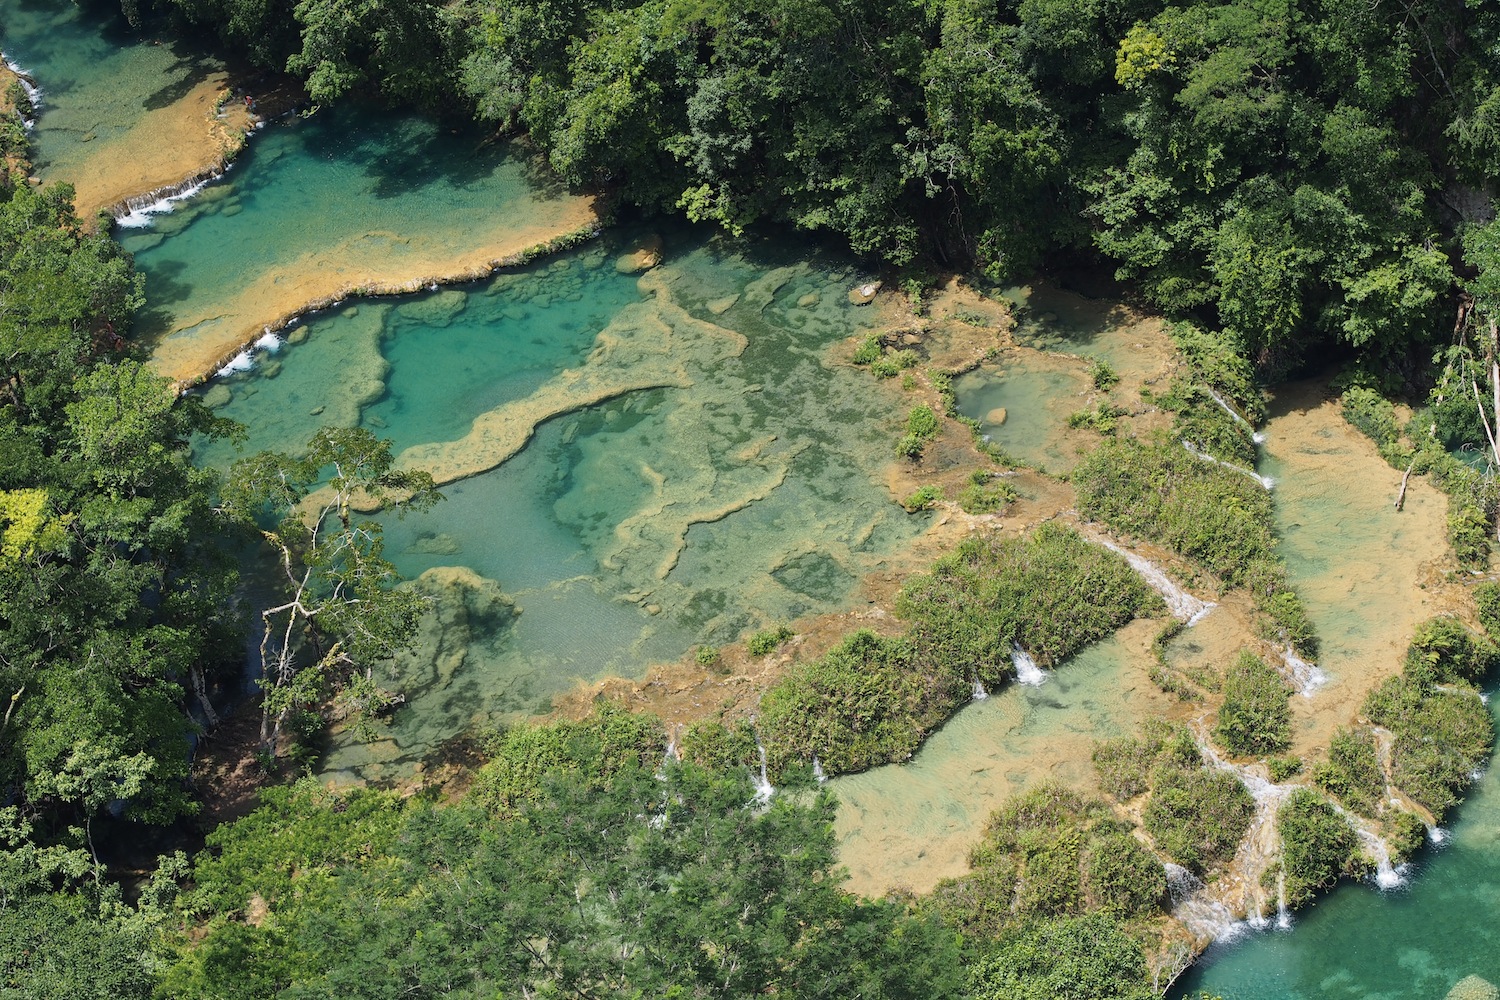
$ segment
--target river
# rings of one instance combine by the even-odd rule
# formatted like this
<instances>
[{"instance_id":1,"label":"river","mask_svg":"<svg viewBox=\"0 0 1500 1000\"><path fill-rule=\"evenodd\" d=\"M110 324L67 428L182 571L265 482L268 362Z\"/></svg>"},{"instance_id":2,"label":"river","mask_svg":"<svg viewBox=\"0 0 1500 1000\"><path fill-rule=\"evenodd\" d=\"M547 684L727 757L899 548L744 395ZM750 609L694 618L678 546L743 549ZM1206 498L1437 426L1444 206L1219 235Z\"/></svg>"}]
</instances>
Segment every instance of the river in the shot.
<instances>
[{"instance_id":1,"label":"river","mask_svg":"<svg viewBox=\"0 0 1500 1000\"><path fill-rule=\"evenodd\" d=\"M551 188L523 152L402 115L330 110L266 123L226 174L160 214L137 212L118 234L146 276L148 304L139 332L159 369L186 385L219 371L200 391L217 410L250 426L250 447L295 450L319 425L363 426L391 439L403 462L439 470L449 499L428 514L386 524L389 557L442 605L395 678L409 698L375 744L336 741L323 765L329 777L376 780L406 773L465 731L540 710L581 680L642 671L759 627L863 607L863 580L892 569L935 520L897 505L888 473L906 390L837 361L877 320L845 294L872 277L851 261L788 238L734 241L682 226L608 231L574 249L515 265L537 246L595 226L591 202ZM908 764L838 779L840 836L858 889L871 892L956 874L988 811L1005 795L1046 775L1088 784L1088 744L1176 710L1147 679L1152 623L1140 623L1060 666L1040 687L1012 686L965 709ZM1370 685L1395 670L1409 628L1439 603L1429 547L1441 535L1442 499L1417 482L1402 515L1388 510L1395 477L1311 385L1278 393L1259 471L1275 478L1284 556L1324 638L1328 686L1298 711L1298 749L1314 751ZM1489 776L1396 893L1349 885L1297 918L1292 931L1255 934L1216 948L1186 983L1234 998L1439 996L1466 974L1500 978L1490 927L1500 913L1500 793ZM42 178L72 180L91 209L189 181L232 154L243 118L215 115L228 82L221 63L179 47L142 44L66 5L0 0L0 47L43 87L36 160ZM1086 387L1074 352L1107 357L1133 390L1156 376L1162 330L1113 306L1040 285L1010 293L1022 312L1021 349L960 383L960 404L1005 447L1055 472L1072 464L1080 438L1062 427ZM1241 635L1240 611L1225 604L1175 643L1172 656L1192 657ZM467 282L390 298L348 298L352 293L421 288L460 277ZM630 251L660 241L662 264L642 272ZM1055 515L1062 500L1022 494L1036 518ZM225 467L236 456L221 446L201 446L198 460Z\"/></svg>"}]
</instances>

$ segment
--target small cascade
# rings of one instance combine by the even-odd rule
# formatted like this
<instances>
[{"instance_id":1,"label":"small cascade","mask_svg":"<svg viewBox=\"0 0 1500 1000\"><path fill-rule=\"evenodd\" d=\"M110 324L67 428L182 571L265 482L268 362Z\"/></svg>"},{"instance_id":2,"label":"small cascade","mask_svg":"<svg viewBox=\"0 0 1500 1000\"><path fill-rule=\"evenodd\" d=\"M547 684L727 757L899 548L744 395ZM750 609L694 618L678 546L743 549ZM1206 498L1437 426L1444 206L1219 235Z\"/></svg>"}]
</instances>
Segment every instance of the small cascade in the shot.
<instances>
[{"instance_id":1,"label":"small cascade","mask_svg":"<svg viewBox=\"0 0 1500 1000\"><path fill-rule=\"evenodd\" d=\"M254 366L254 359L250 350L243 350L234 356L213 374L215 378L251 370Z\"/></svg>"},{"instance_id":2,"label":"small cascade","mask_svg":"<svg viewBox=\"0 0 1500 1000\"><path fill-rule=\"evenodd\" d=\"M769 782L767 766L767 753L757 733L756 742L760 764L758 773L753 780L753 786L755 790L755 803L760 806L768 805L775 792L774 786Z\"/></svg>"},{"instance_id":3,"label":"small cascade","mask_svg":"<svg viewBox=\"0 0 1500 1000\"><path fill-rule=\"evenodd\" d=\"M1283 651L1283 662L1291 676L1293 685L1302 696L1310 697L1328 682L1329 677L1321 668L1299 657L1291 647L1287 646Z\"/></svg>"},{"instance_id":4,"label":"small cascade","mask_svg":"<svg viewBox=\"0 0 1500 1000\"><path fill-rule=\"evenodd\" d=\"M1287 903L1286 896L1285 873L1284 869L1278 873L1277 887L1278 899L1276 925L1278 929L1287 930L1292 927L1292 918Z\"/></svg>"},{"instance_id":5,"label":"small cascade","mask_svg":"<svg viewBox=\"0 0 1500 1000\"><path fill-rule=\"evenodd\" d=\"M827 780L827 776L817 756L815 755L812 762L812 769L815 780L820 784L824 784Z\"/></svg>"},{"instance_id":6,"label":"small cascade","mask_svg":"<svg viewBox=\"0 0 1500 1000\"><path fill-rule=\"evenodd\" d=\"M152 224L154 216L172 212L178 203L194 196L203 190L209 183L223 176L223 170L215 170L151 192L126 199L124 203L115 207L115 224L122 228L144 228Z\"/></svg>"},{"instance_id":7,"label":"small cascade","mask_svg":"<svg viewBox=\"0 0 1500 1000\"><path fill-rule=\"evenodd\" d=\"M1384 840L1364 825L1363 821L1346 813L1345 815L1353 822L1357 835L1376 865L1375 883L1382 890L1391 890L1402 887L1406 882L1405 876L1400 869L1392 865L1388 848Z\"/></svg>"},{"instance_id":8,"label":"small cascade","mask_svg":"<svg viewBox=\"0 0 1500 1000\"><path fill-rule=\"evenodd\" d=\"M1447 829L1441 826L1434 826L1428 829L1428 840L1434 846L1440 846L1446 843L1449 839L1451 835Z\"/></svg>"},{"instance_id":9,"label":"small cascade","mask_svg":"<svg viewBox=\"0 0 1500 1000\"><path fill-rule=\"evenodd\" d=\"M1016 671L1018 683L1028 686L1039 686L1045 682L1047 678L1046 672L1040 668L1030 654L1025 651L1019 644L1013 643L1012 650L1012 661Z\"/></svg>"},{"instance_id":10,"label":"small cascade","mask_svg":"<svg viewBox=\"0 0 1500 1000\"><path fill-rule=\"evenodd\" d=\"M977 702L988 698L988 692L982 682L976 677L973 686L972 700Z\"/></svg>"},{"instance_id":11,"label":"small cascade","mask_svg":"<svg viewBox=\"0 0 1500 1000\"><path fill-rule=\"evenodd\" d=\"M253 342L253 347L259 350L269 353L277 353L283 344L282 338L277 334L267 329L260 338Z\"/></svg>"},{"instance_id":12,"label":"small cascade","mask_svg":"<svg viewBox=\"0 0 1500 1000\"><path fill-rule=\"evenodd\" d=\"M41 108L43 93L40 87L36 85L34 78L31 73L9 59L4 59L5 66L17 77L26 96L32 107L33 116L20 115L23 126L28 131L34 128L36 124L36 116Z\"/></svg>"},{"instance_id":13,"label":"small cascade","mask_svg":"<svg viewBox=\"0 0 1500 1000\"><path fill-rule=\"evenodd\" d=\"M1203 461L1212 463L1240 473L1256 481L1265 489L1269 491L1274 488L1274 479L1264 476L1251 469L1232 463L1224 461L1196 447L1184 438L1181 443L1188 452Z\"/></svg>"},{"instance_id":14,"label":"small cascade","mask_svg":"<svg viewBox=\"0 0 1500 1000\"><path fill-rule=\"evenodd\" d=\"M1233 406L1216 392L1212 387L1204 386L1207 393L1216 403L1238 423L1244 427L1250 432L1252 440L1257 444L1262 444L1265 440L1265 435L1255 430L1252 424Z\"/></svg>"},{"instance_id":15,"label":"small cascade","mask_svg":"<svg viewBox=\"0 0 1500 1000\"><path fill-rule=\"evenodd\" d=\"M1201 600L1177 585L1162 569L1143 557L1120 546L1107 538L1090 536L1090 540L1121 555L1138 575L1164 598L1172 615L1190 627L1196 624L1218 605L1213 602Z\"/></svg>"},{"instance_id":16,"label":"small cascade","mask_svg":"<svg viewBox=\"0 0 1500 1000\"><path fill-rule=\"evenodd\" d=\"M1251 915L1246 924L1255 929L1267 929L1271 922L1264 914L1267 908L1259 892L1262 876L1280 858L1280 838L1276 831L1276 819L1282 805L1300 785L1274 783L1255 766L1238 765L1223 759L1203 734L1195 728L1194 736L1201 756L1212 767L1234 774L1254 800L1255 811L1237 856L1237 864L1244 877L1244 883L1253 897L1245 900L1247 910Z\"/></svg>"}]
</instances>

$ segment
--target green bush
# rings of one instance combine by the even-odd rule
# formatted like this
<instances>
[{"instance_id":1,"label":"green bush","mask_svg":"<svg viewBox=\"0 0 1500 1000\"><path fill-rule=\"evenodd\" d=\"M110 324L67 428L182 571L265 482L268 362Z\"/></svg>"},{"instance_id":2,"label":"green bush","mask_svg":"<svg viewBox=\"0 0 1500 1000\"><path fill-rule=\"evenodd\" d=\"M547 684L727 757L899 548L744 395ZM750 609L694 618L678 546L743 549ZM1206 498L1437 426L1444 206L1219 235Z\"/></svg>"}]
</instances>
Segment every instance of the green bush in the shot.
<instances>
[{"instance_id":1,"label":"green bush","mask_svg":"<svg viewBox=\"0 0 1500 1000\"><path fill-rule=\"evenodd\" d=\"M1160 915L1167 898L1164 866L1114 819L1108 808L1056 783L1049 782L1011 798L991 815L982 839L970 853L970 874L941 882L932 899L947 923L979 939L1002 936L1007 928L1038 919L1098 912L1122 919Z\"/></svg>"},{"instance_id":2,"label":"green bush","mask_svg":"<svg viewBox=\"0 0 1500 1000\"><path fill-rule=\"evenodd\" d=\"M902 371L902 366L896 356L886 355L870 363L870 372L879 378L893 378Z\"/></svg>"},{"instance_id":3,"label":"green bush","mask_svg":"<svg viewBox=\"0 0 1500 1000\"><path fill-rule=\"evenodd\" d=\"M784 625L773 628L761 630L752 634L747 641L747 649L753 656L763 656L771 653L795 634L790 628Z\"/></svg>"},{"instance_id":4,"label":"green bush","mask_svg":"<svg viewBox=\"0 0 1500 1000\"><path fill-rule=\"evenodd\" d=\"M1102 913L1043 922L1006 941L970 969L970 997L977 1000L1148 1000L1156 996L1150 986L1142 946L1114 921Z\"/></svg>"},{"instance_id":5,"label":"green bush","mask_svg":"<svg viewBox=\"0 0 1500 1000\"><path fill-rule=\"evenodd\" d=\"M759 769L759 753L753 733L744 723L732 729L717 721L702 721L691 726L683 733L678 750L682 759L712 770L722 772L737 768Z\"/></svg>"},{"instance_id":6,"label":"green bush","mask_svg":"<svg viewBox=\"0 0 1500 1000\"><path fill-rule=\"evenodd\" d=\"M1075 412L1068 416L1068 427L1074 429L1086 428L1104 435L1113 435L1118 427L1118 417L1126 412L1105 402L1094 408Z\"/></svg>"},{"instance_id":7,"label":"green bush","mask_svg":"<svg viewBox=\"0 0 1500 1000\"><path fill-rule=\"evenodd\" d=\"M1500 643L1500 584L1489 582L1476 586L1473 590L1479 621L1492 641Z\"/></svg>"},{"instance_id":8,"label":"green bush","mask_svg":"<svg viewBox=\"0 0 1500 1000\"><path fill-rule=\"evenodd\" d=\"M910 411L905 428L905 433L898 443L897 450L898 455L913 458L919 457L926 444L936 437L939 429L938 418L932 409L925 405L918 405Z\"/></svg>"},{"instance_id":9,"label":"green bush","mask_svg":"<svg viewBox=\"0 0 1500 1000\"><path fill-rule=\"evenodd\" d=\"M957 497L957 502L962 510L972 515L994 513L1002 510L1016 499L1016 492L1005 482L994 482L994 474L984 470L976 470L971 474L969 482Z\"/></svg>"},{"instance_id":10,"label":"green bush","mask_svg":"<svg viewBox=\"0 0 1500 1000\"><path fill-rule=\"evenodd\" d=\"M1169 328L1169 333L1196 380L1214 389L1219 395L1237 406L1251 424L1260 424L1266 417L1265 398L1256 385L1254 365L1239 345L1223 332L1207 330L1190 323L1174 323Z\"/></svg>"},{"instance_id":11,"label":"green bush","mask_svg":"<svg viewBox=\"0 0 1500 1000\"><path fill-rule=\"evenodd\" d=\"M1272 756L1267 761L1269 776L1274 783L1282 783L1301 773L1305 764L1300 756Z\"/></svg>"},{"instance_id":12,"label":"green bush","mask_svg":"<svg viewBox=\"0 0 1500 1000\"><path fill-rule=\"evenodd\" d=\"M1427 827L1419 815L1405 810L1391 810L1383 819L1385 838L1393 863L1399 864L1411 860L1427 841Z\"/></svg>"},{"instance_id":13,"label":"green bush","mask_svg":"<svg viewBox=\"0 0 1500 1000\"><path fill-rule=\"evenodd\" d=\"M1013 676L1012 644L1020 644L1042 665L1053 665L1084 646L1106 636L1138 614L1157 613L1163 606L1160 600L1118 554L1087 541L1066 527L1049 522L1023 538L970 538L934 565L932 573L909 580L897 600L897 613L911 624L909 631L923 659L932 669L971 683L976 678L991 687Z\"/></svg>"},{"instance_id":14,"label":"green bush","mask_svg":"<svg viewBox=\"0 0 1500 1000\"><path fill-rule=\"evenodd\" d=\"M1148 723L1140 737L1124 737L1097 743L1091 755L1103 790L1122 804L1150 789L1152 774L1159 765L1169 768L1191 768L1201 765L1201 756L1190 732L1184 727L1154 721Z\"/></svg>"},{"instance_id":15,"label":"green bush","mask_svg":"<svg viewBox=\"0 0 1500 1000\"><path fill-rule=\"evenodd\" d=\"M695 660L698 665L705 667L711 667L717 664L720 659L720 652L717 647L710 645L703 645L698 648L695 654Z\"/></svg>"},{"instance_id":16,"label":"green bush","mask_svg":"<svg viewBox=\"0 0 1500 1000\"><path fill-rule=\"evenodd\" d=\"M1144 826L1161 850L1178 863L1200 874L1228 862L1233 856L1253 816L1254 801L1242 783L1231 773L1217 769L1158 767L1153 774L1153 789L1143 815Z\"/></svg>"},{"instance_id":17,"label":"green bush","mask_svg":"<svg viewBox=\"0 0 1500 1000\"><path fill-rule=\"evenodd\" d=\"M1096 358L1090 363L1089 375L1094 387L1102 391L1107 391L1119 382L1120 378L1113 366L1106 359Z\"/></svg>"},{"instance_id":18,"label":"green bush","mask_svg":"<svg viewBox=\"0 0 1500 1000\"><path fill-rule=\"evenodd\" d=\"M883 352L881 337L877 335L870 335L863 341L855 351L852 357L853 362L857 365L869 365L881 358Z\"/></svg>"},{"instance_id":19,"label":"green bush","mask_svg":"<svg viewBox=\"0 0 1500 1000\"><path fill-rule=\"evenodd\" d=\"M1500 661L1500 649L1487 637L1475 634L1458 618L1442 616L1425 621L1416 629L1406 657L1405 674L1420 683L1451 684L1457 683L1480 684Z\"/></svg>"},{"instance_id":20,"label":"green bush","mask_svg":"<svg viewBox=\"0 0 1500 1000\"><path fill-rule=\"evenodd\" d=\"M900 502L906 510L913 512L928 509L944 498L944 492L940 486L930 484L920 487Z\"/></svg>"},{"instance_id":21,"label":"green bush","mask_svg":"<svg viewBox=\"0 0 1500 1000\"><path fill-rule=\"evenodd\" d=\"M492 759L479 770L467 801L497 813L513 810L542 797L549 782L564 781L577 788L601 788L624 768L655 768L665 756L666 738L659 721L650 716L626 712L606 702L599 704L591 716L579 722L563 721L543 726L520 726L503 733Z\"/></svg>"},{"instance_id":22,"label":"green bush","mask_svg":"<svg viewBox=\"0 0 1500 1000\"><path fill-rule=\"evenodd\" d=\"M1277 753L1287 748L1291 743L1289 697L1291 692L1279 674L1259 658L1247 652L1241 652L1234 665L1226 672L1223 685L1224 699L1219 711L1214 737L1229 753L1239 756L1255 756Z\"/></svg>"},{"instance_id":23,"label":"green bush","mask_svg":"<svg viewBox=\"0 0 1500 1000\"><path fill-rule=\"evenodd\" d=\"M928 733L968 698L970 689L960 674L922 669L913 644L905 638L885 638L863 629L847 637L840 645L815 661L795 665L763 695L757 723L773 770L778 774L791 762L817 757L828 774L856 772L878 764L908 759Z\"/></svg>"},{"instance_id":24,"label":"green bush","mask_svg":"<svg viewBox=\"0 0 1500 1000\"><path fill-rule=\"evenodd\" d=\"M1473 773L1486 762L1494 742L1492 718L1476 691L1434 690L1404 675L1390 678L1368 696L1362 711L1369 720L1393 731L1392 782L1414 800L1439 816L1456 803L1471 783Z\"/></svg>"},{"instance_id":25,"label":"green bush","mask_svg":"<svg viewBox=\"0 0 1500 1000\"><path fill-rule=\"evenodd\" d=\"M1447 524L1449 541L1457 560L1462 567L1473 569L1483 569L1488 565L1490 553L1490 537L1493 527L1489 515L1479 506L1471 502L1460 502L1456 501L1451 505Z\"/></svg>"},{"instance_id":26,"label":"green bush","mask_svg":"<svg viewBox=\"0 0 1500 1000\"><path fill-rule=\"evenodd\" d=\"M1331 887L1342 874L1355 874L1358 864L1358 837L1345 818L1322 797L1307 789L1296 789L1277 813L1277 827L1282 843L1282 860L1287 902L1294 907L1306 902L1317 892Z\"/></svg>"},{"instance_id":27,"label":"green bush","mask_svg":"<svg viewBox=\"0 0 1500 1000\"><path fill-rule=\"evenodd\" d=\"M1352 387L1341 396L1342 412L1345 420L1372 440L1384 459L1394 466L1403 468L1410 459L1411 449L1403 444L1401 426L1392 403L1370 388Z\"/></svg>"},{"instance_id":28,"label":"green bush","mask_svg":"<svg viewBox=\"0 0 1500 1000\"><path fill-rule=\"evenodd\" d=\"M1374 735L1367 730L1345 728L1337 731L1330 741L1329 759L1315 766L1311 777L1316 784L1352 810L1366 816L1374 816L1386 793L1386 778L1380 764Z\"/></svg>"}]
</instances>

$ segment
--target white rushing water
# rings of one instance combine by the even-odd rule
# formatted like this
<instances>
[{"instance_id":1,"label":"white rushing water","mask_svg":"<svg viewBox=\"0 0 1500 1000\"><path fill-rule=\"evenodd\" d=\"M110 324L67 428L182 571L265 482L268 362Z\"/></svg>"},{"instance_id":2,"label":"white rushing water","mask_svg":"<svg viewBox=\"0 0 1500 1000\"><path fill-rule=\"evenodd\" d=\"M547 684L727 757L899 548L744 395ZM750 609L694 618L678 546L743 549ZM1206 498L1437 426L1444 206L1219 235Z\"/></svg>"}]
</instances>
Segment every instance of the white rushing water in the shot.
<instances>
[{"instance_id":1,"label":"white rushing water","mask_svg":"<svg viewBox=\"0 0 1500 1000\"><path fill-rule=\"evenodd\" d=\"M819 784L824 784L827 780L827 776L818 757L814 756L812 763L813 776Z\"/></svg>"},{"instance_id":2,"label":"white rushing water","mask_svg":"<svg viewBox=\"0 0 1500 1000\"><path fill-rule=\"evenodd\" d=\"M22 88L31 104L33 112L32 116L20 115L24 129L31 130L36 126L36 117L39 113L42 105L43 91L36 84L31 73L9 59L5 59L4 63L9 70L17 76Z\"/></svg>"},{"instance_id":3,"label":"white rushing water","mask_svg":"<svg viewBox=\"0 0 1500 1000\"><path fill-rule=\"evenodd\" d=\"M1138 575L1164 598L1172 615L1190 627L1196 624L1218 605L1213 602L1205 601L1178 586L1162 569L1142 556L1128 550L1105 537L1090 535L1089 540L1121 555Z\"/></svg>"},{"instance_id":4,"label":"white rushing water","mask_svg":"<svg viewBox=\"0 0 1500 1000\"><path fill-rule=\"evenodd\" d=\"M1038 686L1046 682L1047 673L1038 666L1032 656L1028 653L1018 644L1012 644L1012 661L1016 671L1018 683L1029 686Z\"/></svg>"},{"instance_id":5,"label":"white rushing water","mask_svg":"<svg viewBox=\"0 0 1500 1000\"><path fill-rule=\"evenodd\" d=\"M1244 475L1254 480L1267 490L1272 490L1274 486L1274 479L1261 475L1253 470L1237 464L1224 461L1196 447L1184 438L1181 443L1188 452L1203 461L1212 463Z\"/></svg>"},{"instance_id":6,"label":"white rushing water","mask_svg":"<svg viewBox=\"0 0 1500 1000\"><path fill-rule=\"evenodd\" d=\"M972 701L980 701L988 698L988 691L980 680L976 678L973 686Z\"/></svg>"},{"instance_id":7,"label":"white rushing water","mask_svg":"<svg viewBox=\"0 0 1500 1000\"><path fill-rule=\"evenodd\" d=\"M756 741L760 764L758 773L753 780L753 786L755 790L755 803L759 806L767 806L775 793L775 788L769 781L767 769L767 753L757 734Z\"/></svg>"},{"instance_id":8,"label":"white rushing water","mask_svg":"<svg viewBox=\"0 0 1500 1000\"><path fill-rule=\"evenodd\" d=\"M1328 682L1329 677L1321 668L1299 657L1291 647L1288 646L1282 650L1283 661L1295 689L1304 697L1310 697Z\"/></svg>"},{"instance_id":9,"label":"white rushing water","mask_svg":"<svg viewBox=\"0 0 1500 1000\"><path fill-rule=\"evenodd\" d=\"M126 211L115 218L116 225L122 228L145 228L152 224L155 216L172 212L179 203L195 196L222 173L216 174L127 199L125 205Z\"/></svg>"},{"instance_id":10,"label":"white rushing water","mask_svg":"<svg viewBox=\"0 0 1500 1000\"><path fill-rule=\"evenodd\" d=\"M1239 411L1223 398L1211 387L1204 385L1205 390L1216 403L1238 423L1250 431L1252 440L1257 444L1264 443L1266 438L1264 434L1255 430L1253 426Z\"/></svg>"},{"instance_id":11,"label":"white rushing water","mask_svg":"<svg viewBox=\"0 0 1500 1000\"><path fill-rule=\"evenodd\" d=\"M215 373L214 377L218 377L251 370L254 366L254 358L251 350L243 350L233 357Z\"/></svg>"}]
</instances>

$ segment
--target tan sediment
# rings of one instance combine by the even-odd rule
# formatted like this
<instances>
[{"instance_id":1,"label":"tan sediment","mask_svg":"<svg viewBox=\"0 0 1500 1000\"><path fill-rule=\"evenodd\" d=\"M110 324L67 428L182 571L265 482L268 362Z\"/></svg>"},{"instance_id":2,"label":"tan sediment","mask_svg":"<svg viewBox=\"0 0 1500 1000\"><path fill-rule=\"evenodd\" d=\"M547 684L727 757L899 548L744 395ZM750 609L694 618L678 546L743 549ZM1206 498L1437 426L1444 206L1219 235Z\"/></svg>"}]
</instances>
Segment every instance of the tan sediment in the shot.
<instances>
[{"instance_id":1,"label":"tan sediment","mask_svg":"<svg viewBox=\"0 0 1500 1000\"><path fill-rule=\"evenodd\" d=\"M518 230L511 215L478 220L465 232L466 246L453 247L445 234L368 232L334 243L259 274L246 277L237 294L214 303L211 312L175 315L172 329L149 343L152 367L184 388L202 382L269 329L276 332L303 314L356 295L392 295L414 292L433 284L453 283L481 278L592 234L599 223L592 198L564 198L545 201L540 220Z\"/></svg>"},{"instance_id":2,"label":"tan sediment","mask_svg":"<svg viewBox=\"0 0 1500 1000\"><path fill-rule=\"evenodd\" d=\"M218 175L242 147L256 119L242 103L229 100L229 80L226 72L213 72L198 80L181 98L164 107L148 111L122 135L107 141L96 141L99 147L86 157L42 178L46 181L66 181L74 185L76 210L81 218L91 221L101 209L115 216L127 210L128 203L148 195L171 193L190 183Z\"/></svg>"}]
</instances>

